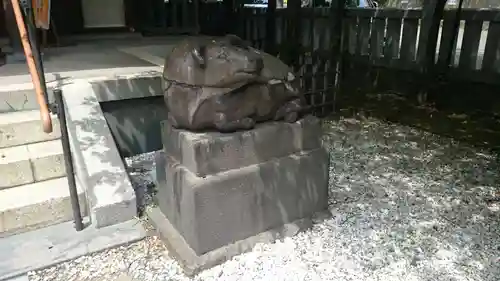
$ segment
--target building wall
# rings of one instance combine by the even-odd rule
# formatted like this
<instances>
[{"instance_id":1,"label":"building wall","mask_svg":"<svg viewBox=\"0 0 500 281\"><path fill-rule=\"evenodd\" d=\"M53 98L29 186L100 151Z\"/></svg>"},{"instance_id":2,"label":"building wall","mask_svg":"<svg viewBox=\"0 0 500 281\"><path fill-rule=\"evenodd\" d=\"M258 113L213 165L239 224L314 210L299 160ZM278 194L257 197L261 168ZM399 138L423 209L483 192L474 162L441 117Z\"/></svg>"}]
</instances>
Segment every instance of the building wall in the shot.
<instances>
[{"instance_id":1,"label":"building wall","mask_svg":"<svg viewBox=\"0 0 500 281\"><path fill-rule=\"evenodd\" d=\"M57 32L60 36L76 34L84 32L84 22L82 6L82 0L51 0L51 19L57 30ZM137 0L124 0L125 7L127 12L124 11L126 18L127 25L136 25L135 19L137 11ZM0 37L8 37L7 33L5 29L5 21L4 10L0 8ZM11 1L9 0L0 0L3 8L4 1ZM103 0L101 4L105 5L107 1Z\"/></svg>"},{"instance_id":2,"label":"building wall","mask_svg":"<svg viewBox=\"0 0 500 281\"><path fill-rule=\"evenodd\" d=\"M0 38L3 37L7 37L7 32L5 26L5 18L3 6L3 1L6 1L4 0L0 0Z\"/></svg>"},{"instance_id":3,"label":"building wall","mask_svg":"<svg viewBox=\"0 0 500 281\"><path fill-rule=\"evenodd\" d=\"M51 17L59 35L67 35L77 33L83 31L83 14L81 4L81 0L51 0Z\"/></svg>"}]
</instances>

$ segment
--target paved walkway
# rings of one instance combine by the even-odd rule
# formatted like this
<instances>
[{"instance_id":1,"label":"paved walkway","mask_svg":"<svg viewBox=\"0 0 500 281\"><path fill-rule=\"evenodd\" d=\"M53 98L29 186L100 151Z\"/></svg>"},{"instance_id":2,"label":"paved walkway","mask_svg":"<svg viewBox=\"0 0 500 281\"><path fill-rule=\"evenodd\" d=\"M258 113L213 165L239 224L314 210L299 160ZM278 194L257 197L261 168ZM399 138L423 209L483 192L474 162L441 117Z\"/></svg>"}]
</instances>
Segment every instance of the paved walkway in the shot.
<instances>
[{"instance_id":1,"label":"paved walkway","mask_svg":"<svg viewBox=\"0 0 500 281\"><path fill-rule=\"evenodd\" d=\"M163 65L163 59L176 42L183 38L179 36L171 36L167 37L147 38L99 39L81 41L75 46L55 48L51 48L44 50L44 66L47 82L64 79L69 77L76 78L92 77L107 72L111 73L130 72L125 69L137 69L138 72L146 70L159 70L158 67ZM25 62L18 62L0 66L0 85L5 86L11 84L18 84L31 83L31 78L29 74L28 68Z\"/></svg>"},{"instance_id":2,"label":"paved walkway","mask_svg":"<svg viewBox=\"0 0 500 281\"><path fill-rule=\"evenodd\" d=\"M140 222L136 220L126 222L98 229L92 227L88 227L80 232L76 232L73 227L73 222L67 222L28 232L4 238L0 238L0 280L17 281L23 281L27 280L26 273L30 271L46 267L110 248L134 242L143 239L146 235L146 231Z\"/></svg>"}]
</instances>

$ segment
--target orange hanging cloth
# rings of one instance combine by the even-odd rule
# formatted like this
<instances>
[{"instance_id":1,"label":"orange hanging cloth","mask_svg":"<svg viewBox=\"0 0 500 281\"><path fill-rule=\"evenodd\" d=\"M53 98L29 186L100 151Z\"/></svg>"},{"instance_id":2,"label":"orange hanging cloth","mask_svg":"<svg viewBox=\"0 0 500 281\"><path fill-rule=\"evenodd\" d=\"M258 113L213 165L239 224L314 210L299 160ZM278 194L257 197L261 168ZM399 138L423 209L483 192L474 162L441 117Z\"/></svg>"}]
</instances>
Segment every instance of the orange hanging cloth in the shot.
<instances>
[{"instance_id":1,"label":"orange hanging cloth","mask_svg":"<svg viewBox=\"0 0 500 281\"><path fill-rule=\"evenodd\" d=\"M50 27L50 7L51 1L49 0L32 0L33 9L34 13L34 18L35 24L37 28L42 29L48 30Z\"/></svg>"}]
</instances>

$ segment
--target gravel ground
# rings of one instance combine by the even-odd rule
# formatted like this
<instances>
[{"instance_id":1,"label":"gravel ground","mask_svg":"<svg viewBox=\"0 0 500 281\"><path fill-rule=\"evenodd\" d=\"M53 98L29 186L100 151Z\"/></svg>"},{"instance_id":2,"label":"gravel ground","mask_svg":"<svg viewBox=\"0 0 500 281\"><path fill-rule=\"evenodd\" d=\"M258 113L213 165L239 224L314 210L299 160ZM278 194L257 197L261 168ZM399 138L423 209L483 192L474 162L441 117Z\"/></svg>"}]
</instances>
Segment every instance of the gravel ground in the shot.
<instances>
[{"instance_id":1,"label":"gravel ground","mask_svg":"<svg viewBox=\"0 0 500 281\"><path fill-rule=\"evenodd\" d=\"M316 222L313 229L275 243L257 245L252 252L238 256L223 264L201 273L193 280L357 280L427 280L467 280L500 281L500 181L497 157L485 150L481 151L453 141L411 128L370 119L361 120L344 119L325 123L325 143L331 154L330 209L332 216ZM116 280L125 274L128 280L191 280L183 275L177 263L168 257L167 251L158 239L153 236L140 242L79 259L44 270L30 273L30 280ZM150 204L154 174L150 172L154 165L151 153L126 160L142 204Z\"/></svg>"}]
</instances>

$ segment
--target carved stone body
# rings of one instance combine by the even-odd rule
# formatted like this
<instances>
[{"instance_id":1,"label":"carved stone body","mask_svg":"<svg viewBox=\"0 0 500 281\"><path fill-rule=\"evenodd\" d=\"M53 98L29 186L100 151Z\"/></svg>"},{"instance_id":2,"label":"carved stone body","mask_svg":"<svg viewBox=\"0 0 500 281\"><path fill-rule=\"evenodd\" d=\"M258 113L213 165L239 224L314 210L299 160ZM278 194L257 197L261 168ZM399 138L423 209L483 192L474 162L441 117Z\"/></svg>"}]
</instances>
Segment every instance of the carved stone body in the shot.
<instances>
[{"instance_id":1,"label":"carved stone body","mask_svg":"<svg viewBox=\"0 0 500 281\"><path fill-rule=\"evenodd\" d=\"M297 81L286 65L278 59L268 54L247 46L240 38L233 36L228 36L222 39L190 38L180 43L166 58L163 75L164 81L164 97L169 113L169 119L172 126L193 131L214 130L226 132L252 129L256 123L274 120L284 120L288 122L295 122L299 117L303 102L302 94L296 85Z\"/></svg>"}]
</instances>

